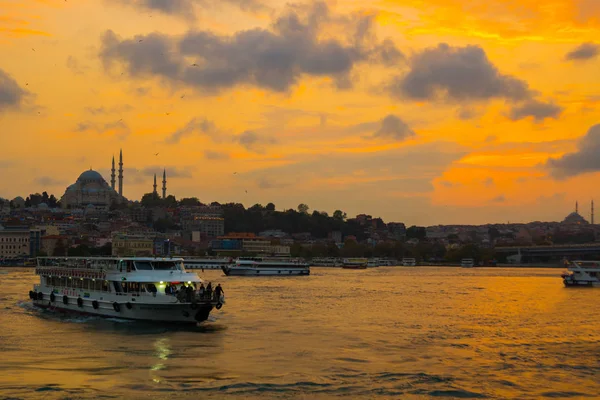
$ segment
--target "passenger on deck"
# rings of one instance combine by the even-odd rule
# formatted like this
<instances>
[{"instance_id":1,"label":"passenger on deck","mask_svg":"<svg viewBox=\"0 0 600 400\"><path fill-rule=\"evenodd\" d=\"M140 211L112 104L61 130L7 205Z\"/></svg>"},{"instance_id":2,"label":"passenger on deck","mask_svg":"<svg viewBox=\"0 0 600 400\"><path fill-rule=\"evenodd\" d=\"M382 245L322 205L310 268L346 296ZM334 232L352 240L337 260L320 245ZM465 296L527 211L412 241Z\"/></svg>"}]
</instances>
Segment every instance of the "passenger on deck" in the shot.
<instances>
[{"instance_id":1,"label":"passenger on deck","mask_svg":"<svg viewBox=\"0 0 600 400\"><path fill-rule=\"evenodd\" d=\"M215 296L216 300L219 300L222 294L224 294L224 292L220 284L218 284L215 289Z\"/></svg>"},{"instance_id":2,"label":"passenger on deck","mask_svg":"<svg viewBox=\"0 0 600 400\"><path fill-rule=\"evenodd\" d=\"M198 291L198 296L201 298L203 298L205 293L205 289L203 284L202 282Z\"/></svg>"},{"instance_id":3,"label":"passenger on deck","mask_svg":"<svg viewBox=\"0 0 600 400\"><path fill-rule=\"evenodd\" d=\"M206 297L209 299L211 299L212 293L212 287L211 282L209 282L206 288Z\"/></svg>"},{"instance_id":4,"label":"passenger on deck","mask_svg":"<svg viewBox=\"0 0 600 400\"><path fill-rule=\"evenodd\" d=\"M194 296L194 290L192 286L190 284L186 289L186 300L188 303L192 302L192 300Z\"/></svg>"},{"instance_id":5,"label":"passenger on deck","mask_svg":"<svg viewBox=\"0 0 600 400\"><path fill-rule=\"evenodd\" d=\"M184 285L182 285L180 290L177 293L177 298L180 302L184 302L186 299L186 290Z\"/></svg>"}]
</instances>

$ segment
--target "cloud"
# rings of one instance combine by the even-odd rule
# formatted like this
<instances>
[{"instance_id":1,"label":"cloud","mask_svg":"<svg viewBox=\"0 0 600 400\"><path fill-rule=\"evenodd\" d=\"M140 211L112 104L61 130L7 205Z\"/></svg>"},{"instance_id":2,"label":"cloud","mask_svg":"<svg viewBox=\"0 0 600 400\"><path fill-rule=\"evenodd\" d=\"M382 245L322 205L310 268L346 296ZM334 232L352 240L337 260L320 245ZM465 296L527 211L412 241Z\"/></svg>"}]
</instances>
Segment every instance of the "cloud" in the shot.
<instances>
[{"instance_id":1,"label":"cloud","mask_svg":"<svg viewBox=\"0 0 600 400\"><path fill-rule=\"evenodd\" d=\"M414 131L403 121L399 117L390 114L384 118L381 122L381 127L371 136L374 138L385 138L400 141L407 139L416 135Z\"/></svg>"},{"instance_id":2,"label":"cloud","mask_svg":"<svg viewBox=\"0 0 600 400\"><path fill-rule=\"evenodd\" d=\"M0 112L10 109L18 109L22 107L30 95L30 93L24 89L7 73L0 68Z\"/></svg>"},{"instance_id":3,"label":"cloud","mask_svg":"<svg viewBox=\"0 0 600 400\"><path fill-rule=\"evenodd\" d=\"M493 187L495 183L493 178L489 177L483 181L484 186L487 187Z\"/></svg>"},{"instance_id":4,"label":"cloud","mask_svg":"<svg viewBox=\"0 0 600 400\"><path fill-rule=\"evenodd\" d=\"M558 118L563 111L563 107L559 106L552 102L546 103L533 99L522 104L512 107L509 114L509 118L516 121L528 117L533 117L536 122L541 122L547 118Z\"/></svg>"},{"instance_id":5,"label":"cloud","mask_svg":"<svg viewBox=\"0 0 600 400\"><path fill-rule=\"evenodd\" d=\"M229 36L218 35L209 31L191 31L180 37L154 33L123 39L110 30L102 36L100 56L107 71L116 63L121 63L132 77L155 76L211 93L240 85L250 85L277 92L286 92L304 76L330 77L337 86L347 86L351 72L358 63L368 62L388 65L399 60L402 54L389 39L380 43L372 34L373 15L361 15L357 17L334 16L324 2L317 2L310 7L302 6L288 7L288 11L273 21L270 29L256 28L237 32ZM337 26L345 38L323 38L326 28Z\"/></svg>"},{"instance_id":6,"label":"cloud","mask_svg":"<svg viewBox=\"0 0 600 400\"><path fill-rule=\"evenodd\" d=\"M278 183L264 177L262 177L257 180L257 186L261 189L265 189L283 188L289 186L289 184L285 183Z\"/></svg>"},{"instance_id":7,"label":"cloud","mask_svg":"<svg viewBox=\"0 0 600 400\"><path fill-rule=\"evenodd\" d=\"M510 75L502 74L498 69L488 58L485 52L480 46L470 45L463 47L455 47L442 43L435 47L428 48L414 55L409 62L409 71L404 76L395 76L387 87L388 93L397 98L414 100L418 101L429 100L457 101L463 103L470 103L495 99L503 99L511 103L514 107L511 113L512 119L518 119L533 115L537 122L547 117L556 117L562 109L553 103L544 103L535 99L538 93L530 89L527 82ZM461 111L460 119L473 117L467 109Z\"/></svg>"},{"instance_id":8,"label":"cloud","mask_svg":"<svg viewBox=\"0 0 600 400\"><path fill-rule=\"evenodd\" d=\"M389 88L390 93L396 97L407 98L417 100L432 100L440 97L444 97L450 100L486 100L494 98L505 98L515 100L527 99L530 95L530 90L526 82L508 75L501 74L488 58L484 50L478 46L454 47L444 43L435 47L426 49L414 55L410 61L410 71L402 77L396 77Z\"/></svg>"},{"instance_id":9,"label":"cloud","mask_svg":"<svg viewBox=\"0 0 600 400\"><path fill-rule=\"evenodd\" d=\"M507 199L506 198L504 195L499 195L497 196L491 200L491 202L498 203L502 203L506 202Z\"/></svg>"},{"instance_id":10,"label":"cloud","mask_svg":"<svg viewBox=\"0 0 600 400\"><path fill-rule=\"evenodd\" d=\"M34 178L34 182L40 185L45 186L53 186L62 185L66 184L66 181L54 179L54 178L47 176L42 176L35 179Z\"/></svg>"},{"instance_id":11,"label":"cloud","mask_svg":"<svg viewBox=\"0 0 600 400\"><path fill-rule=\"evenodd\" d=\"M89 68L89 67L80 64L78 60L73 56L69 56L67 59L66 64L67 68L73 73L77 75L81 75L85 73Z\"/></svg>"},{"instance_id":12,"label":"cloud","mask_svg":"<svg viewBox=\"0 0 600 400\"><path fill-rule=\"evenodd\" d=\"M120 105L112 107L103 107L105 106L97 107L86 107L85 110L89 113L93 115L103 115L117 113L121 113L129 111L135 108L128 104L123 104L125 105Z\"/></svg>"},{"instance_id":13,"label":"cloud","mask_svg":"<svg viewBox=\"0 0 600 400\"><path fill-rule=\"evenodd\" d=\"M238 143L249 151L261 154L264 153L264 146L277 143L275 139L270 137L260 135L253 131L247 130L240 134L234 137L234 141Z\"/></svg>"},{"instance_id":14,"label":"cloud","mask_svg":"<svg viewBox=\"0 0 600 400\"><path fill-rule=\"evenodd\" d=\"M131 131L127 124L123 120L118 120L118 121L106 123L98 123L87 121L78 123L74 131L79 133L84 132L93 132L101 134L108 133L112 133L116 134L122 138L128 135Z\"/></svg>"},{"instance_id":15,"label":"cloud","mask_svg":"<svg viewBox=\"0 0 600 400\"><path fill-rule=\"evenodd\" d=\"M191 21L196 19L195 7L198 6L206 8L213 8L225 4L237 7L244 11L260 11L268 8L258 0L112 0L113 3L118 3L148 10L155 11L168 15L181 17Z\"/></svg>"},{"instance_id":16,"label":"cloud","mask_svg":"<svg viewBox=\"0 0 600 400\"><path fill-rule=\"evenodd\" d=\"M155 165L142 168L139 172L143 175L153 177L155 173L157 176L157 181L162 181L162 175L164 170L166 170L167 181L171 178L192 178L191 171L192 167L163 166L157 166Z\"/></svg>"},{"instance_id":17,"label":"cloud","mask_svg":"<svg viewBox=\"0 0 600 400\"><path fill-rule=\"evenodd\" d=\"M572 153L566 154L558 158L551 158L546 162L546 167L549 168L552 176L557 179L562 179L590 172L600 171L600 139L600 123L591 127L586 134L579 141L577 146L578 150Z\"/></svg>"},{"instance_id":18,"label":"cloud","mask_svg":"<svg viewBox=\"0 0 600 400\"><path fill-rule=\"evenodd\" d=\"M226 160L230 158L229 154L224 152L220 152L208 150L204 150L204 157L209 160Z\"/></svg>"},{"instance_id":19,"label":"cloud","mask_svg":"<svg viewBox=\"0 0 600 400\"><path fill-rule=\"evenodd\" d=\"M185 137L190 136L196 133L201 134L211 134L216 132L216 128L213 122L207 120L203 118L193 118L184 126L180 128L171 134L167 138L165 142L169 144L175 144L179 143L181 139Z\"/></svg>"},{"instance_id":20,"label":"cloud","mask_svg":"<svg viewBox=\"0 0 600 400\"><path fill-rule=\"evenodd\" d=\"M588 60L594 58L600 54L600 46L596 44L592 43L584 43L579 46L570 52L564 58L569 61L581 61Z\"/></svg>"}]
</instances>

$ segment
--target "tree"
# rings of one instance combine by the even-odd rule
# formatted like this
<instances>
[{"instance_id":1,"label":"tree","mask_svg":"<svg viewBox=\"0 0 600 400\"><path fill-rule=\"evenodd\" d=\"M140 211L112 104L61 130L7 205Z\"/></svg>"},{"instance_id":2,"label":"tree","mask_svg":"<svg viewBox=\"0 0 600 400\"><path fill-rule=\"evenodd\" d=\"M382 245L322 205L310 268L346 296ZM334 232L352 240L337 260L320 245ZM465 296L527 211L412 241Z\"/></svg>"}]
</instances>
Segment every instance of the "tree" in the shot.
<instances>
[{"instance_id":1,"label":"tree","mask_svg":"<svg viewBox=\"0 0 600 400\"><path fill-rule=\"evenodd\" d=\"M249 208L249 210L254 211L261 211L265 208L262 205L257 203L258 204L256 204Z\"/></svg>"},{"instance_id":2,"label":"tree","mask_svg":"<svg viewBox=\"0 0 600 400\"><path fill-rule=\"evenodd\" d=\"M406 234L406 238L411 239L415 238L421 240L422 240L426 238L426 231L425 227L422 227L412 226L407 229Z\"/></svg>"},{"instance_id":3,"label":"tree","mask_svg":"<svg viewBox=\"0 0 600 400\"><path fill-rule=\"evenodd\" d=\"M177 202L176 198L172 195L168 195L165 199L162 199L163 206L169 208L176 208L178 203Z\"/></svg>"},{"instance_id":4,"label":"tree","mask_svg":"<svg viewBox=\"0 0 600 400\"><path fill-rule=\"evenodd\" d=\"M200 206L201 202L196 197L193 197L189 198L183 198L179 201L179 205L182 206Z\"/></svg>"},{"instance_id":5,"label":"tree","mask_svg":"<svg viewBox=\"0 0 600 400\"><path fill-rule=\"evenodd\" d=\"M272 203L268 203L265 208L268 211L275 211L275 205Z\"/></svg>"},{"instance_id":6,"label":"tree","mask_svg":"<svg viewBox=\"0 0 600 400\"><path fill-rule=\"evenodd\" d=\"M53 252L53 256L65 256L66 254L66 248L64 243L62 239L58 239L55 245Z\"/></svg>"},{"instance_id":7,"label":"tree","mask_svg":"<svg viewBox=\"0 0 600 400\"><path fill-rule=\"evenodd\" d=\"M304 214L308 214L309 208L309 206L303 203L300 203L297 208L300 213Z\"/></svg>"},{"instance_id":8,"label":"tree","mask_svg":"<svg viewBox=\"0 0 600 400\"><path fill-rule=\"evenodd\" d=\"M140 203L145 207L157 207L161 205L161 200L158 195L157 193L147 193L143 195Z\"/></svg>"},{"instance_id":9,"label":"tree","mask_svg":"<svg viewBox=\"0 0 600 400\"><path fill-rule=\"evenodd\" d=\"M333 218L337 220L342 221L346 220L347 216L347 214L346 213L341 211L342 210L335 210L333 214Z\"/></svg>"}]
</instances>

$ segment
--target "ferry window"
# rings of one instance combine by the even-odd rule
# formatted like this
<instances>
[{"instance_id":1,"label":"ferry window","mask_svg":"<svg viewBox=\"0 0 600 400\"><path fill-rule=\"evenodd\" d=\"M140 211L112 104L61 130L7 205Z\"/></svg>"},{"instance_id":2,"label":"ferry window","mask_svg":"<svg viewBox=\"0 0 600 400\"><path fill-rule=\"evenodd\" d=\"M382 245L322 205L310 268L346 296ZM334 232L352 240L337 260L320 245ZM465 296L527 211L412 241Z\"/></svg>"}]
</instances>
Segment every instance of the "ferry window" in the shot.
<instances>
[{"instance_id":1,"label":"ferry window","mask_svg":"<svg viewBox=\"0 0 600 400\"><path fill-rule=\"evenodd\" d=\"M117 281L115 281L113 282L114 286L115 292L119 293L123 291L122 290L121 283Z\"/></svg>"},{"instance_id":2,"label":"ferry window","mask_svg":"<svg viewBox=\"0 0 600 400\"><path fill-rule=\"evenodd\" d=\"M107 292L109 292L109 286L108 281L104 281L106 280L102 281L102 291Z\"/></svg>"},{"instance_id":3,"label":"ferry window","mask_svg":"<svg viewBox=\"0 0 600 400\"><path fill-rule=\"evenodd\" d=\"M176 270L178 269L175 262L169 261L166 261L162 262L153 262L152 264L155 270Z\"/></svg>"},{"instance_id":4,"label":"ferry window","mask_svg":"<svg viewBox=\"0 0 600 400\"><path fill-rule=\"evenodd\" d=\"M136 260L135 265L136 270L152 270L152 266L151 262L147 261L137 261Z\"/></svg>"},{"instance_id":5,"label":"ferry window","mask_svg":"<svg viewBox=\"0 0 600 400\"><path fill-rule=\"evenodd\" d=\"M92 281L93 285L93 290L97 291L101 291L102 289L102 281L98 280L94 280L96 281Z\"/></svg>"}]
</instances>

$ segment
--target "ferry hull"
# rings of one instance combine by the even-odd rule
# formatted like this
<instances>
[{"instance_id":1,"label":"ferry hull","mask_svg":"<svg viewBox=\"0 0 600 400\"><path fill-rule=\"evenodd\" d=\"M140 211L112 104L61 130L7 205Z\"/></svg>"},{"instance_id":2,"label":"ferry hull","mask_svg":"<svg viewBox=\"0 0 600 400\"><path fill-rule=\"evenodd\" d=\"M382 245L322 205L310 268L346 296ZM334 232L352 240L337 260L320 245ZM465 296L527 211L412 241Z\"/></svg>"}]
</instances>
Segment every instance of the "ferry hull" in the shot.
<instances>
[{"instance_id":1,"label":"ferry hull","mask_svg":"<svg viewBox=\"0 0 600 400\"><path fill-rule=\"evenodd\" d=\"M118 318L132 320L175 323L185 323L194 324L207 320L213 308L213 304L208 302L193 305L189 303L173 303L169 304L125 302L118 303L118 311L115 307L113 301L95 300L99 303L97 309L93 307L94 299L88 298L82 299L82 303L80 307L77 302L77 297L69 296L67 304L64 304L62 296L56 295L54 303L51 301L49 292L44 294L42 300L34 299L32 305L42 308L64 312L109 318Z\"/></svg>"},{"instance_id":2,"label":"ferry hull","mask_svg":"<svg viewBox=\"0 0 600 400\"><path fill-rule=\"evenodd\" d=\"M585 288L596 287L600 287L600 282L588 282L590 281L581 282L569 280L564 279L563 282L566 288L567 287L578 287Z\"/></svg>"},{"instance_id":3,"label":"ferry hull","mask_svg":"<svg viewBox=\"0 0 600 400\"><path fill-rule=\"evenodd\" d=\"M367 269L367 266L365 265L345 265L341 267L344 269Z\"/></svg>"},{"instance_id":4,"label":"ferry hull","mask_svg":"<svg viewBox=\"0 0 600 400\"><path fill-rule=\"evenodd\" d=\"M222 269L226 276L287 276L310 275L310 268L287 268L283 267L279 268L259 268L249 267L228 267L224 266Z\"/></svg>"}]
</instances>

